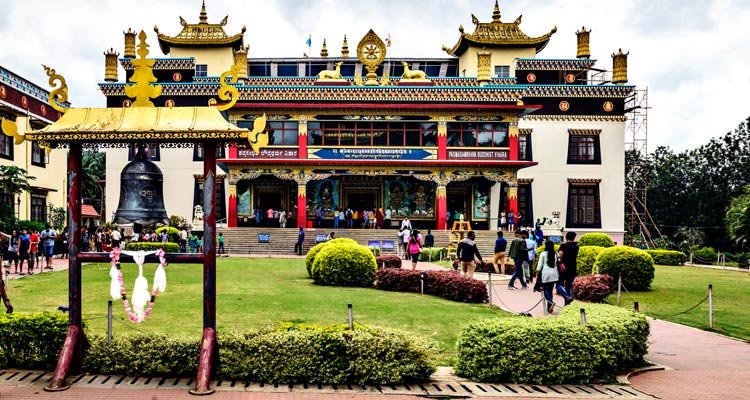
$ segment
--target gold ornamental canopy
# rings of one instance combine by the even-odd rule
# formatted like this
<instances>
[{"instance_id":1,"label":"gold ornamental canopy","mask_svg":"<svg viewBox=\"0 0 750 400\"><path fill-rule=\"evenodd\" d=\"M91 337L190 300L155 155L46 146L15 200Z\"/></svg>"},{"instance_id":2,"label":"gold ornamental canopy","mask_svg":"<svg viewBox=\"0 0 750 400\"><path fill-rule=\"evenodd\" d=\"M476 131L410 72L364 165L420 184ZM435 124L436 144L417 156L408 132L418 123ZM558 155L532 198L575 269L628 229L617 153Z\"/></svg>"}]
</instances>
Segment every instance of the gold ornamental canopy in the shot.
<instances>
[{"instance_id":1,"label":"gold ornamental canopy","mask_svg":"<svg viewBox=\"0 0 750 400\"><path fill-rule=\"evenodd\" d=\"M558 30L556 26L547 34L537 37L530 37L523 32L520 27L522 16L519 16L514 22L502 22L500 10L498 1L496 0L492 16L492 21L488 23L480 22L478 18L472 14L472 21L475 25L475 29L473 33L466 33L463 26L459 27L460 36L458 41L451 49L444 45L442 49L450 55L459 56L465 52L469 47L488 48L522 48L535 47L537 54L546 47L552 35Z\"/></svg>"},{"instance_id":2,"label":"gold ornamental canopy","mask_svg":"<svg viewBox=\"0 0 750 400\"><path fill-rule=\"evenodd\" d=\"M133 61L135 68L129 84L125 88L126 94L133 99L130 107L116 108L65 108L61 105L67 100L67 86L64 79L51 68L46 68L51 84L58 81L58 87L50 93L49 103L63 114L57 121L41 129L27 132L20 138L38 142L43 146L52 148L74 142L78 142L88 145L109 145L113 143L184 143L188 145L201 141L234 142L247 141L257 153L267 142L265 116L257 119L252 132L229 123L220 112L235 104L238 98L237 89L233 86L237 81L237 66L222 74L221 87L217 97L227 102L216 106L194 107L155 107L151 100L161 95L161 85L154 85L156 80L151 69L155 60L146 58L149 52L145 32L139 33L138 58Z\"/></svg>"},{"instance_id":3,"label":"gold ornamental canopy","mask_svg":"<svg viewBox=\"0 0 750 400\"><path fill-rule=\"evenodd\" d=\"M164 54L169 54L171 46L180 47L197 47L223 45L229 45L236 51L240 49L243 45L243 39L246 28L243 26L240 33L230 36L225 33L224 28L227 24L228 16L224 17L220 23L209 23L205 5L205 1L203 1L198 23L189 23L180 16L180 23L183 27L182 31L175 36L171 36L160 33L158 27L154 25L154 31L156 32L160 47Z\"/></svg>"}]
</instances>

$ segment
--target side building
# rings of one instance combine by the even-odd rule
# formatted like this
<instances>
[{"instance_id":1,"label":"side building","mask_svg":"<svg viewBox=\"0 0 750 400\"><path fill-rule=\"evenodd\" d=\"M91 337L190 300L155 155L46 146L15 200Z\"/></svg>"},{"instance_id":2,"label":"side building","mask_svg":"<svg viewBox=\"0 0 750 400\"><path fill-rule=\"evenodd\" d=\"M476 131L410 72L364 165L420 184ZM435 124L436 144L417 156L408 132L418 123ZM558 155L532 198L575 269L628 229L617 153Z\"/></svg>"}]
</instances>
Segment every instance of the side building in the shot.
<instances>
[{"instance_id":1,"label":"side building","mask_svg":"<svg viewBox=\"0 0 750 400\"><path fill-rule=\"evenodd\" d=\"M18 167L27 171L27 175L35 178L29 181L31 187L29 191L16 195L8 193L0 193L0 203L12 205L15 217L20 220L28 220L46 223L49 219L51 207L65 207L67 200L66 151L62 149L54 150L49 154L35 142L24 141L16 146L13 135L21 135L28 131L45 127L58 119L61 115L48 104L50 92L16 74L0 65L0 117L4 118L3 132L0 136L0 165Z\"/></svg>"},{"instance_id":2,"label":"side building","mask_svg":"<svg viewBox=\"0 0 750 400\"><path fill-rule=\"evenodd\" d=\"M226 173L219 176L218 219L229 227L256 225L254 210L286 210L295 216L287 226L311 227L318 208L329 227L336 209L389 210L393 225L405 216L421 228L444 229L460 214L476 229L497 229L502 212L521 213L524 227L558 210L567 229L605 231L619 242L623 242L625 101L635 88L626 84L626 54L616 55L614 81L589 58L587 30L578 31L578 57L565 59L536 58L555 34L556 28L534 38L521 31L521 18L503 23L497 2L490 23L476 20L473 34L459 27L460 36L445 58L386 58L387 46L374 31L367 32L351 50L345 37L338 57L330 56L325 41L319 57L248 59L243 32L229 36L224 30L226 19L218 24L210 24L204 7L196 24L185 23L176 37L157 32L160 49L171 57L155 59L154 72L163 89L155 104L177 107L222 103L217 96L221 73L237 65L239 102L226 112L228 120L248 129L264 114L268 121L268 144L256 151L248 146L222 148L218 155ZM148 152L164 173L167 212L189 218L201 199L201 149L161 149L153 145ZM130 104L116 69L109 68L101 88L111 108ZM108 149L107 176L118 176L134 149ZM125 57L118 59L128 81L133 71L135 32L125 32ZM114 211L119 194L119 184L107 185L107 209ZM118 54L113 51L107 54L106 64L116 67Z\"/></svg>"}]
</instances>

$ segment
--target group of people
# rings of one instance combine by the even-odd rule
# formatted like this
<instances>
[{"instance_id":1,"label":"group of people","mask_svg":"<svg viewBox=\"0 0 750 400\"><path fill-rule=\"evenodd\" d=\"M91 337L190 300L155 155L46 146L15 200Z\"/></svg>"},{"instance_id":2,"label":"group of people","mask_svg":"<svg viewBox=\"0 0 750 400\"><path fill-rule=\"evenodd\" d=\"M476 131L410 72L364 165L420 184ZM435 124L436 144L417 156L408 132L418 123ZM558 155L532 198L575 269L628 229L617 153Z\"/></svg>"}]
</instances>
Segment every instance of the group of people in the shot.
<instances>
[{"instance_id":1,"label":"group of people","mask_svg":"<svg viewBox=\"0 0 750 400\"><path fill-rule=\"evenodd\" d=\"M285 228L288 226L292 227L295 226L296 218L293 210L288 210L268 208L267 210L255 209L253 211L253 218L256 227L276 227Z\"/></svg>"},{"instance_id":2,"label":"group of people","mask_svg":"<svg viewBox=\"0 0 750 400\"><path fill-rule=\"evenodd\" d=\"M40 274L45 269L52 269L52 258L54 254L55 247L55 243L58 238L56 231L46 224L44 231L40 232L36 229L27 230L22 228L19 234L18 230L13 230L10 235L3 233L4 250L3 257L3 264L9 271L12 265L14 274L23 275L33 275L38 264ZM43 267L41 260L43 255L45 262ZM24 272L24 263L26 263L26 272Z\"/></svg>"},{"instance_id":3,"label":"group of people","mask_svg":"<svg viewBox=\"0 0 750 400\"><path fill-rule=\"evenodd\" d=\"M317 228L324 227L326 214L332 215L332 226L334 229L343 228L351 229L355 228L370 229L381 229L385 227L390 227L392 214L390 208L384 211L380 208L375 208L372 210L355 210L351 208L334 208L328 213L321 207L315 206L313 211L314 217L314 226Z\"/></svg>"},{"instance_id":4,"label":"group of people","mask_svg":"<svg viewBox=\"0 0 750 400\"><path fill-rule=\"evenodd\" d=\"M412 228L408 218L405 218L397 235L399 240L399 245L402 249L403 259L412 261L412 270L416 270L419 258L422 248L430 248L434 246L434 237L429 229L428 230L426 235L423 237L419 230L413 229Z\"/></svg>"},{"instance_id":5,"label":"group of people","mask_svg":"<svg viewBox=\"0 0 750 400\"><path fill-rule=\"evenodd\" d=\"M86 252L90 251L103 252L107 252L115 247L119 247L122 240L122 233L117 229L113 229L110 227L99 227L92 233L87 227L81 227L81 239L82 251ZM68 234L66 229L64 235Z\"/></svg>"}]
</instances>

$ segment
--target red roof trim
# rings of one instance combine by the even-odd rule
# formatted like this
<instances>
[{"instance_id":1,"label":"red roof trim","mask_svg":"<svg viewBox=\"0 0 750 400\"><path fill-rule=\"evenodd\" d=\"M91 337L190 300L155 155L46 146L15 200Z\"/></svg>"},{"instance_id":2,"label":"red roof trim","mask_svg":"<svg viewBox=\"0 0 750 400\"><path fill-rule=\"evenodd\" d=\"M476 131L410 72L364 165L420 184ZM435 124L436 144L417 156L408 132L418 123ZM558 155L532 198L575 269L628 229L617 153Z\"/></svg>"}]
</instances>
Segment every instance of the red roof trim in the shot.
<instances>
[{"instance_id":1,"label":"red roof trim","mask_svg":"<svg viewBox=\"0 0 750 400\"><path fill-rule=\"evenodd\" d=\"M378 109L422 109L426 110L443 109L459 109L463 110L468 109L497 110L518 110L522 112L529 112L541 109L544 106L538 105L494 104L482 104L430 103L315 103L309 102L299 103L277 102L250 103L245 102L235 104L232 109L255 108L291 108L314 109L347 108Z\"/></svg>"},{"instance_id":2,"label":"red roof trim","mask_svg":"<svg viewBox=\"0 0 750 400\"><path fill-rule=\"evenodd\" d=\"M498 160L496 161L484 160L480 163L475 160L341 160L319 159L222 159L216 161L228 165L275 165L286 166L293 165L331 167L364 166L376 166L409 168L422 166L427 167L475 166L498 167L509 167L524 168L534 166L538 164L537 162L527 161L520 161Z\"/></svg>"}]
</instances>

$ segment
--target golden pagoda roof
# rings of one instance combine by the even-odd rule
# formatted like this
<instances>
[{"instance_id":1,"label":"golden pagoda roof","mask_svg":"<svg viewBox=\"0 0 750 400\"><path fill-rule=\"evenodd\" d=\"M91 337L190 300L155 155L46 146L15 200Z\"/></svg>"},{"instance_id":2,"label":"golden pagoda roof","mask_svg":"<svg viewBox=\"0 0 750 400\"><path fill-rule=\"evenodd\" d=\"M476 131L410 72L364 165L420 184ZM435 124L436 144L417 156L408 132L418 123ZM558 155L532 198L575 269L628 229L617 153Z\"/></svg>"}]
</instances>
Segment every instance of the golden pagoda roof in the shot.
<instances>
[{"instance_id":1,"label":"golden pagoda roof","mask_svg":"<svg viewBox=\"0 0 750 400\"><path fill-rule=\"evenodd\" d=\"M499 5L496 0L491 22L487 23L479 22L478 18L472 14L472 21L475 25L475 29L473 33L469 33L465 32L463 26L458 27L461 34L457 43L451 49L444 45L442 49L451 55L458 56L462 54L470 47L499 48L518 47L535 47L537 54L545 47L553 34L558 30L556 26L547 34L537 37L531 37L525 34L520 28L522 17L521 15L513 22L502 22Z\"/></svg>"},{"instance_id":2,"label":"golden pagoda roof","mask_svg":"<svg viewBox=\"0 0 750 400\"><path fill-rule=\"evenodd\" d=\"M126 108L71 108L57 121L41 129L25 133L25 139L40 142L47 145L75 142L89 143L94 142L130 142L134 141L157 142L193 142L202 140L235 141L248 138L248 130L236 126L226 121L218 109L214 107L176 107L172 108L152 107L130 107Z\"/></svg>"},{"instance_id":3,"label":"golden pagoda roof","mask_svg":"<svg viewBox=\"0 0 750 400\"><path fill-rule=\"evenodd\" d=\"M184 47L203 47L230 46L237 51L243 44L243 39L246 29L243 25L241 32L232 36L227 35L223 27L227 25L228 16L224 17L220 23L216 24L209 24L204 1L201 10L198 23L188 23L180 16L180 23L183 27L182 31L176 36L170 36L160 33L157 26L154 26L154 30L157 34L160 47L164 54L169 54L171 46Z\"/></svg>"}]
</instances>

